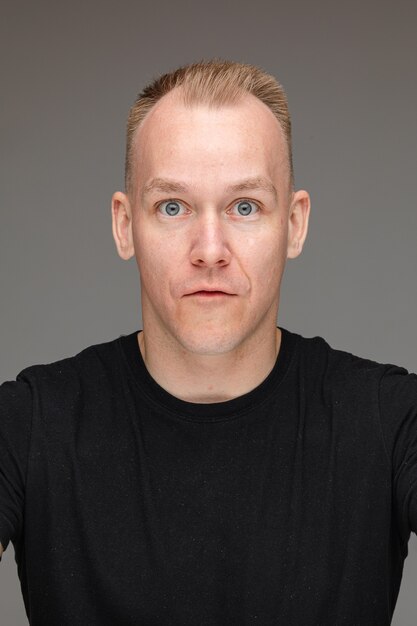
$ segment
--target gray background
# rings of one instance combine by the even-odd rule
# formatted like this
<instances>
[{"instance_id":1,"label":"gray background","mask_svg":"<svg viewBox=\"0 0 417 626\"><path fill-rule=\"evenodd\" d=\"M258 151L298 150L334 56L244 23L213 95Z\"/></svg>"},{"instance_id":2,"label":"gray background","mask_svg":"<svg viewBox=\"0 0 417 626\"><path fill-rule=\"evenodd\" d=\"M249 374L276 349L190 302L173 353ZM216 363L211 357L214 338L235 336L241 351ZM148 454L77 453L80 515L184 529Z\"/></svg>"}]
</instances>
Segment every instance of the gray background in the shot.
<instances>
[{"instance_id":1,"label":"gray background","mask_svg":"<svg viewBox=\"0 0 417 626\"><path fill-rule=\"evenodd\" d=\"M0 261L1 325L0 380L13 379L24 366L69 356L88 346L140 328L139 282L135 261L121 262L111 236L110 193L122 187L125 117L138 90L151 78L180 64L215 56L258 64L277 76L287 89L293 119L296 184L311 191L313 206L309 238L302 256L288 265L282 295L279 324L308 336L320 334L334 346L380 361L398 363L416 372L416 321L417 217L415 188L417 132L416 42L417 4L413 1L273 1L152 2L95 0L80 2L2 0L0 27L1 100ZM26 624L11 543L0 566L1 623L7 626ZM417 542L413 534L394 622L396 626L416 626Z\"/></svg>"}]
</instances>

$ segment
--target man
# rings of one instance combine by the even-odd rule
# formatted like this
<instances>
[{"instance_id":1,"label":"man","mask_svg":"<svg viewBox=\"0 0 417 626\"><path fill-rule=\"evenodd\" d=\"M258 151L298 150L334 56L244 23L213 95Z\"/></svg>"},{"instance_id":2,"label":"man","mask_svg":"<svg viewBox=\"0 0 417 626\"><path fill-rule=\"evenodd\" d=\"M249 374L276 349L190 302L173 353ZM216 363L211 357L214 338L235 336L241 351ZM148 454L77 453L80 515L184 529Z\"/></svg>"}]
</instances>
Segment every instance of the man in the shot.
<instances>
[{"instance_id":1,"label":"man","mask_svg":"<svg viewBox=\"0 0 417 626\"><path fill-rule=\"evenodd\" d=\"M194 625L254 624L383 626L391 623L411 530L417 530L417 377L396 366L382 365L331 349L322 338L306 339L276 326L281 281L286 260L300 254L307 232L310 204L307 191L293 189L290 122L284 92L275 79L253 66L216 61L186 66L160 78L142 92L129 114L125 192L115 192L112 202L113 236L122 259L136 258L141 278L143 330L88 348L77 355L51 364L31 366L0 388L0 540L4 548L13 541L26 610L31 624Z\"/></svg>"}]
</instances>

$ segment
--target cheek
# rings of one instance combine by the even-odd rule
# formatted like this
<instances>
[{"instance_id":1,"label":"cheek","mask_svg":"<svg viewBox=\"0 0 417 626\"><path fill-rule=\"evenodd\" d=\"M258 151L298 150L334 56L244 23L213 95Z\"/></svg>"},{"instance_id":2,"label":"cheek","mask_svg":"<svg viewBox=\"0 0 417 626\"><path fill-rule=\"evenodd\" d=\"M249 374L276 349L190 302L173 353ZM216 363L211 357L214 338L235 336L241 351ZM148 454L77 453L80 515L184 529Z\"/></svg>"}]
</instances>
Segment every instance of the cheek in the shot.
<instances>
[{"instance_id":1,"label":"cheek","mask_svg":"<svg viewBox=\"0 0 417 626\"><path fill-rule=\"evenodd\" d=\"M171 277L178 270L179 262L179 247L174 238L167 237L162 239L155 233L150 232L143 228L138 228L134 236L135 255L138 268L140 273L142 285L147 291L151 291L157 295L165 292Z\"/></svg>"},{"instance_id":2,"label":"cheek","mask_svg":"<svg viewBox=\"0 0 417 626\"><path fill-rule=\"evenodd\" d=\"M257 238L251 238L247 241L245 254L247 263L248 272L251 273L255 282L255 289L263 291L276 288L280 282L286 259L286 251L285 236L280 232L278 233L270 233L262 239L262 246Z\"/></svg>"}]
</instances>

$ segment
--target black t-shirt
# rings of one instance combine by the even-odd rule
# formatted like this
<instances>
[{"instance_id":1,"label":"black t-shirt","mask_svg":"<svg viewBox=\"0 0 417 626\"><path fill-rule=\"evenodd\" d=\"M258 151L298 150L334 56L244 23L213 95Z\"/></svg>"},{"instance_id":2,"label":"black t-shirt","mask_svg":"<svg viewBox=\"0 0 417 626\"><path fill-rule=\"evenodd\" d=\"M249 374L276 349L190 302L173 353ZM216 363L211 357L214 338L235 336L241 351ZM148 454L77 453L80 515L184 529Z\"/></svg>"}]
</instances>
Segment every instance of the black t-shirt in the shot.
<instances>
[{"instance_id":1,"label":"black t-shirt","mask_svg":"<svg viewBox=\"0 0 417 626\"><path fill-rule=\"evenodd\" d=\"M273 370L259 386L239 398L210 405L182 401L162 389L149 375L139 352L136 332L83 350L78 355L49 364L28 367L13 381L0 386L0 541L5 548L12 540L28 618L33 626L223 626L231 624L273 626L386 626L390 623L399 589L410 531L417 530L417 377L396 366L379 364L330 348L322 338L305 339L283 329L281 349Z\"/></svg>"}]
</instances>

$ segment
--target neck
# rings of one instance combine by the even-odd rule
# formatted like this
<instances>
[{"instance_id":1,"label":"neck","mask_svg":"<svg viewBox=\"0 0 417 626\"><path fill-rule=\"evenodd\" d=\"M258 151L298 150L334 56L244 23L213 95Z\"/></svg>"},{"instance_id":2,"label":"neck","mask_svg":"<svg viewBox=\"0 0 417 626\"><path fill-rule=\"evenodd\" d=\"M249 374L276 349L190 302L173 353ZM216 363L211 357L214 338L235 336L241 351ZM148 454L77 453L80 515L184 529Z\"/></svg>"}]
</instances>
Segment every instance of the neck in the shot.
<instances>
[{"instance_id":1,"label":"neck","mask_svg":"<svg viewBox=\"0 0 417 626\"><path fill-rule=\"evenodd\" d=\"M238 349L223 354L211 355L202 355L189 352L178 346L177 350L163 342L152 341L152 336L146 335L146 325L143 332L138 333L138 344L145 364L151 376L164 389L176 397L189 402L200 403L210 403L226 401L247 393L260 384L268 375L274 367L281 344L281 331L274 326L260 337L255 336Z\"/></svg>"}]
</instances>

